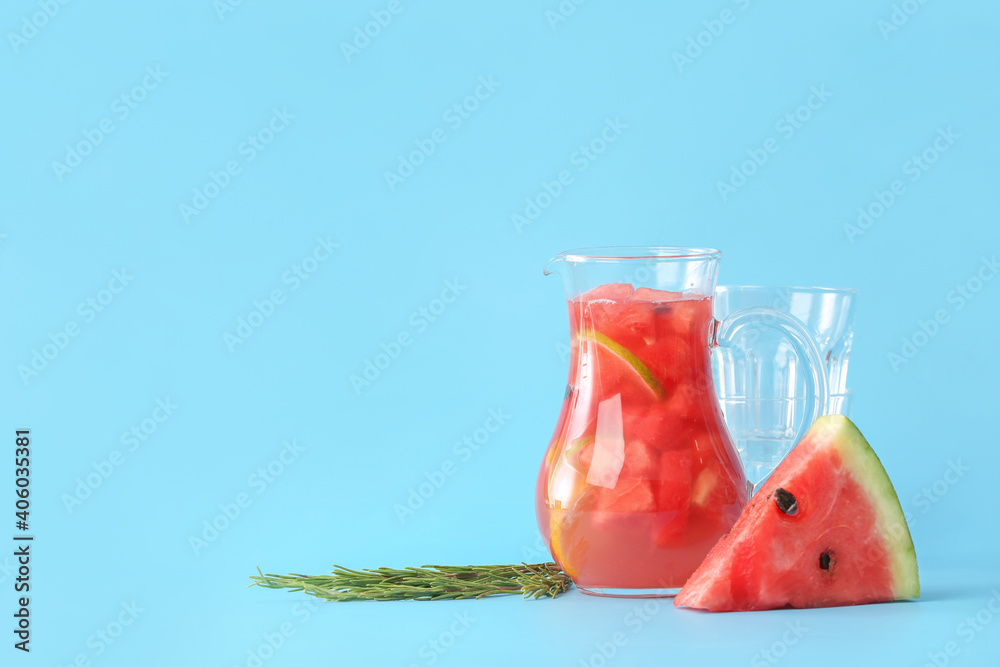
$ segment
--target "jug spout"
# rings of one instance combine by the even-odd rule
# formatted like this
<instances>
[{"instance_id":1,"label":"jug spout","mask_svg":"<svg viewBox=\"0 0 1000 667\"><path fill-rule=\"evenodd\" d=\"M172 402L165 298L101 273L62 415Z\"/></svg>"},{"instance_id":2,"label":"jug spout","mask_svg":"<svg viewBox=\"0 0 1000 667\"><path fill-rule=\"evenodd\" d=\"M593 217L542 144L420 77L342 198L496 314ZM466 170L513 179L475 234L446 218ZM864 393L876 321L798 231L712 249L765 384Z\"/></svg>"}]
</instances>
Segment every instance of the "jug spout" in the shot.
<instances>
[{"instance_id":1,"label":"jug spout","mask_svg":"<svg viewBox=\"0 0 1000 667\"><path fill-rule=\"evenodd\" d=\"M543 268L543 274L546 276L559 273L561 269L565 264L566 260L566 252L563 252L556 255L547 261Z\"/></svg>"}]
</instances>

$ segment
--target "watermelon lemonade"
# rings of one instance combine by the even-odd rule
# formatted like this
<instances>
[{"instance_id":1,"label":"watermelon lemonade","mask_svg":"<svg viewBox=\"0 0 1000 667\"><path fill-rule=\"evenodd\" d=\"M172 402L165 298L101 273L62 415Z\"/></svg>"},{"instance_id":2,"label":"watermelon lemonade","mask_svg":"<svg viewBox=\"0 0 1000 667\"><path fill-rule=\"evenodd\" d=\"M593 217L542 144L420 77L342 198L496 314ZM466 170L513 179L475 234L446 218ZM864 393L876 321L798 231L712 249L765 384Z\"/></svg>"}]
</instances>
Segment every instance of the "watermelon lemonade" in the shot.
<instances>
[{"instance_id":1,"label":"watermelon lemonade","mask_svg":"<svg viewBox=\"0 0 1000 667\"><path fill-rule=\"evenodd\" d=\"M715 323L710 295L693 288L682 293L620 283L605 283L570 299L570 377L562 409L539 474L536 490L536 512L541 532L557 562L584 592L608 595L670 594L683 585L718 539L732 527L747 500L747 483L739 459L726 430L712 384L710 349Z\"/></svg>"}]
</instances>

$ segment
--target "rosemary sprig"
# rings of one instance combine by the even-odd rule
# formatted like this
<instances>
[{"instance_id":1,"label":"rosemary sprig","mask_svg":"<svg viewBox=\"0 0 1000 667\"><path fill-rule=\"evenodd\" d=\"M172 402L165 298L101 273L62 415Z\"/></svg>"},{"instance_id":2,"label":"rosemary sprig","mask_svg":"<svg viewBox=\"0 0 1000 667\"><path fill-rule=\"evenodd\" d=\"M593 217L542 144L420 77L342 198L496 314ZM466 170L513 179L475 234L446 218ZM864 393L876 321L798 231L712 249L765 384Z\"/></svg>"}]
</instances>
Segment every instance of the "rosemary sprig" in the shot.
<instances>
[{"instance_id":1,"label":"rosemary sprig","mask_svg":"<svg viewBox=\"0 0 1000 667\"><path fill-rule=\"evenodd\" d=\"M479 598L496 595L521 593L524 598L537 599L546 596L555 597L569 589L572 580L553 562L536 564L469 566L449 566L431 565L401 569L381 568L356 570L334 565L331 575L265 574L257 567L258 576L251 576L254 585L271 589L286 589L290 592L300 591L328 601L389 600L430 600Z\"/></svg>"}]
</instances>

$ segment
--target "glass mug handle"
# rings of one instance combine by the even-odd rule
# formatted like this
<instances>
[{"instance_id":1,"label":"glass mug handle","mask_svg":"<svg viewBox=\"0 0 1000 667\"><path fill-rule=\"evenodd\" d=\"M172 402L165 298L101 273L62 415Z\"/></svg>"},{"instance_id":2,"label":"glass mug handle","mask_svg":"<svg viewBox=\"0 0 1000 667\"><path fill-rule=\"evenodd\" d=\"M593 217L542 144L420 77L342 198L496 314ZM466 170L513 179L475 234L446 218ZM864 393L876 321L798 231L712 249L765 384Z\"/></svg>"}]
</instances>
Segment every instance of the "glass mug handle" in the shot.
<instances>
[{"instance_id":1,"label":"glass mug handle","mask_svg":"<svg viewBox=\"0 0 1000 667\"><path fill-rule=\"evenodd\" d=\"M799 442L813 422L826 411L828 400L828 381L825 364L819 351L811 335L797 319L783 312L771 308L761 307L739 309L720 321L716 321L715 346L730 347L742 336L749 331L761 328L772 328L781 331L786 337L799 358L808 362L809 373L805 375L807 405L811 399L813 407L811 418L804 420L793 441L793 445Z\"/></svg>"}]
</instances>

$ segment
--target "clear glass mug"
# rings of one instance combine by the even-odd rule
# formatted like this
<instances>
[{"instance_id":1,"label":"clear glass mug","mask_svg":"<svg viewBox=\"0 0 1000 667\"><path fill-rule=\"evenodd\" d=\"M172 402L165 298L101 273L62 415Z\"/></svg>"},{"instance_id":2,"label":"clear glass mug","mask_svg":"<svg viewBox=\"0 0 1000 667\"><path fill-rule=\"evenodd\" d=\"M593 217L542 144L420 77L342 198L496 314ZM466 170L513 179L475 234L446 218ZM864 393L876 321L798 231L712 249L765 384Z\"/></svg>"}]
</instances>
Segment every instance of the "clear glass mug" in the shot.
<instances>
[{"instance_id":1,"label":"clear glass mug","mask_svg":"<svg viewBox=\"0 0 1000 667\"><path fill-rule=\"evenodd\" d=\"M802 361L797 367L807 372L806 393L818 417L825 405L827 381L823 363L809 333L796 318L769 308L747 308L716 321L712 310L720 252L712 249L677 247L586 248L559 254L546 265L545 273L561 275L569 309L570 351L569 379L559 418L539 472L536 488L536 512L540 531L556 561L584 593L613 596L654 596L675 594L719 538L732 527L750 492L741 462L726 427L713 382L711 351L732 345L747 335L764 329L779 331Z\"/></svg>"},{"instance_id":2,"label":"clear glass mug","mask_svg":"<svg viewBox=\"0 0 1000 667\"><path fill-rule=\"evenodd\" d=\"M731 346L713 349L715 385L728 428L743 462L748 480L756 490L804 434L814 419L812 402L806 394L806 376L794 349L768 327L768 315L763 315L759 326L748 329L745 335ZM794 318L803 325L820 353L828 380L827 399L823 414L850 414L853 393L846 385L848 365L853 337L857 290L841 288L778 286L719 286L715 293L715 315L721 318L748 308L769 308Z\"/></svg>"}]
</instances>

